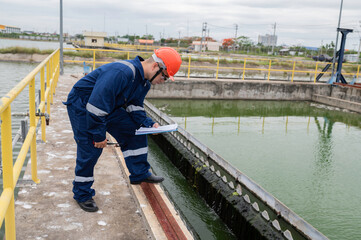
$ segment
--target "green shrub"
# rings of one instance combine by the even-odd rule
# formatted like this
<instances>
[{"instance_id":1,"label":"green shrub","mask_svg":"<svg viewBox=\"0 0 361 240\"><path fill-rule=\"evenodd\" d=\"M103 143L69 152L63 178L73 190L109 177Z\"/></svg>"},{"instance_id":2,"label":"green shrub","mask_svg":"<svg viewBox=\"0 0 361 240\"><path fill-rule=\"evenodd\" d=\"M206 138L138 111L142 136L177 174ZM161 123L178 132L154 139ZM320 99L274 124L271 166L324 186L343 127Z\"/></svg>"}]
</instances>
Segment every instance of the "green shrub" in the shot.
<instances>
[{"instance_id":1,"label":"green shrub","mask_svg":"<svg viewBox=\"0 0 361 240\"><path fill-rule=\"evenodd\" d=\"M29 48L21 47L15 46L17 47L12 47L4 48L0 49L0 53L4 53L21 54L50 54L54 51L52 50L41 50L37 48Z\"/></svg>"}]
</instances>

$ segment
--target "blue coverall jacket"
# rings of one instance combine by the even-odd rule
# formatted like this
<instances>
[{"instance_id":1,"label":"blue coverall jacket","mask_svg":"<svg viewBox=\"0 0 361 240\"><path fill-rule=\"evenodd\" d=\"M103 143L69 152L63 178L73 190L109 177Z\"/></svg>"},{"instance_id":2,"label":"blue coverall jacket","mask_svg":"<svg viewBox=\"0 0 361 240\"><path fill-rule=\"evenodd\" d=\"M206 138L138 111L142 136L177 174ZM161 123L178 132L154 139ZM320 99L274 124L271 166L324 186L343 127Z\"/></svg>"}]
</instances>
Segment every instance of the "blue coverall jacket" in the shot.
<instances>
[{"instance_id":1,"label":"blue coverall jacket","mask_svg":"<svg viewBox=\"0 0 361 240\"><path fill-rule=\"evenodd\" d=\"M94 167L98 159L101 154L102 150L94 147L94 142L103 142L106 138L106 132L110 133L117 141L120 145L129 171L131 181L140 181L150 176L149 170L150 166L147 160L148 147L146 135L135 135L135 130L142 126L146 127L150 127L155 123L150 118L146 116L143 106L144 99L150 88L150 82L144 78L144 71L141 64L142 58L139 56L132 60L115 62L104 65L98 68L78 81L69 94L66 103L69 117L74 134L74 138L77 144L77 155L75 173L75 177L73 184L74 199L82 203L95 195L95 191L91 187L94 181Z\"/></svg>"}]
</instances>

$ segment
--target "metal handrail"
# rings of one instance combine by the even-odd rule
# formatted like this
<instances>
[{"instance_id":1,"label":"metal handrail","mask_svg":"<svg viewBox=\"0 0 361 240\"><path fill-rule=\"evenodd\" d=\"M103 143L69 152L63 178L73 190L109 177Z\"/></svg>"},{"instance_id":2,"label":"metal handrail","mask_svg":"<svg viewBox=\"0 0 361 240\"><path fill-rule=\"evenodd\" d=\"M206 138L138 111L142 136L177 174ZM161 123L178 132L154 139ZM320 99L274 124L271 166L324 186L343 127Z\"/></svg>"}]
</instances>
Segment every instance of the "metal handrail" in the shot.
<instances>
[{"instance_id":1,"label":"metal handrail","mask_svg":"<svg viewBox=\"0 0 361 240\"><path fill-rule=\"evenodd\" d=\"M291 210L276 198L265 190L251 179L233 166L181 127L178 127L178 131L170 133L177 141L190 151L219 177L231 187L235 192L243 197L265 220L270 222L276 229L282 232L287 239L295 239L291 236L300 234L306 239L315 239L324 240L329 239L311 225ZM173 124L174 121L146 100L144 106L147 113L151 117L161 125L169 124Z\"/></svg>"},{"instance_id":2,"label":"metal handrail","mask_svg":"<svg viewBox=\"0 0 361 240\"><path fill-rule=\"evenodd\" d=\"M188 54L181 54L183 59L188 59L188 61L183 61L182 68L186 68L187 78L190 78L191 69L207 69L216 70L215 79L219 79L219 70L234 70L241 71L242 80L244 80L247 71L258 71L263 72L267 75L267 79L269 82L272 73L279 72L283 72L287 73L291 75L290 81L293 82L294 80L295 73L304 73L309 74L311 80L312 77L314 83L316 83L316 79L318 74L331 74L330 72L326 72L320 71L320 64L329 64L323 62L286 60L283 60L271 58L253 58L249 57L241 58L236 58L209 56L192 56ZM109 49L73 48L64 48L65 50L82 51L93 51L93 61L68 60L64 60L64 62L71 63L92 63L93 67L93 71L96 67L96 64L105 64L111 62L105 61L96 61L96 52L103 52L126 53L128 61L130 58L130 54L152 54L149 52L139 51L135 51L117 50ZM215 66L203 66L191 65L193 57L196 61L196 59L213 59L216 61ZM220 60L240 61L240 67L230 67L220 66ZM310 64L315 65L314 69L310 70L297 70L297 66L302 64ZM343 75L354 76L359 79L360 75L360 65L353 65L357 67L357 71L348 73L343 73ZM290 64L290 68L284 69L274 68L276 63L283 63ZM266 68L254 67L247 67L247 63L255 63L255 61L258 65L263 62L268 62L263 64ZM342 65L345 66L346 64Z\"/></svg>"},{"instance_id":3,"label":"metal handrail","mask_svg":"<svg viewBox=\"0 0 361 240\"><path fill-rule=\"evenodd\" d=\"M60 66L59 62L60 56L60 52L58 48L42 62L19 83L4 96L1 99L0 111L1 121L1 151L3 167L3 191L0 197L0 227L5 219L5 233L6 239L16 239L15 222L14 190L26 158L27 153L30 148L31 164L31 170L32 180L36 183L41 183L37 176L36 140L36 127L41 119L42 140L46 141L45 125L46 121L45 116L50 114L50 106L53 102L53 96L60 72ZM12 133L11 108L11 104L18 95L23 91L26 86L29 86L29 114L30 126L19 153L14 164L13 162ZM40 103L36 111L35 88L35 77L40 73Z\"/></svg>"}]
</instances>

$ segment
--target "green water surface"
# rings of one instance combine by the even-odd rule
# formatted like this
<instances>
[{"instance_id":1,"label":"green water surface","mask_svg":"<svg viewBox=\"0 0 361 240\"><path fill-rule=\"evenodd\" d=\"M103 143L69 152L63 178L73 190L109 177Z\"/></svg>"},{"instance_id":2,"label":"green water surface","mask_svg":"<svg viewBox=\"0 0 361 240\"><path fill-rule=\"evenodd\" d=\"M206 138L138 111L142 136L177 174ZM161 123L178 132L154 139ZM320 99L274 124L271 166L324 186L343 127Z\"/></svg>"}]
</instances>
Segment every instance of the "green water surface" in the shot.
<instances>
[{"instance_id":1,"label":"green water surface","mask_svg":"<svg viewBox=\"0 0 361 240\"><path fill-rule=\"evenodd\" d=\"M150 100L154 105L166 113L176 122L242 172L247 175L325 235L331 239L361 239L361 129L361 115L344 111L313 103L305 102L247 101L235 100L231 101L215 100L210 101L198 100Z\"/></svg>"}]
</instances>

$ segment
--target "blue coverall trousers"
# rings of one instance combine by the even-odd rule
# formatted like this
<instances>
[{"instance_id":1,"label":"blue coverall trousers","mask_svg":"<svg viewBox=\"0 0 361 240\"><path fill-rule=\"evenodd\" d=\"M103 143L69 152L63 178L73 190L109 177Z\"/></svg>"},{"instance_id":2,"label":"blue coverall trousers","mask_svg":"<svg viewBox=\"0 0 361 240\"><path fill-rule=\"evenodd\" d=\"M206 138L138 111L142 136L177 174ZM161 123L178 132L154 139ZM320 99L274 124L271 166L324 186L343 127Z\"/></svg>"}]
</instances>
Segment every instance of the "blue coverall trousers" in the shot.
<instances>
[{"instance_id":1,"label":"blue coverall trousers","mask_svg":"<svg viewBox=\"0 0 361 240\"><path fill-rule=\"evenodd\" d=\"M73 187L74 199L80 203L92 198L95 194L95 190L91 188L94 181L94 168L102 152L102 148L95 148L93 142L92 135L88 133L86 123L86 109L85 107L87 99L77 96L72 96L70 101L66 102L68 113L77 146L77 155L75 171L75 178L73 182ZM146 135L134 135L136 128L138 128L127 112L123 108L119 108L107 116L106 125L107 132L111 134L116 139L120 146L128 169L130 173L129 177L131 181L140 181L150 176L149 170L150 166L147 160L148 147Z\"/></svg>"}]
</instances>

